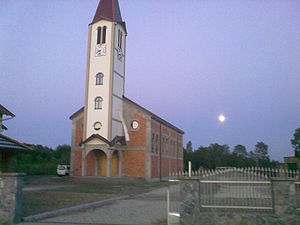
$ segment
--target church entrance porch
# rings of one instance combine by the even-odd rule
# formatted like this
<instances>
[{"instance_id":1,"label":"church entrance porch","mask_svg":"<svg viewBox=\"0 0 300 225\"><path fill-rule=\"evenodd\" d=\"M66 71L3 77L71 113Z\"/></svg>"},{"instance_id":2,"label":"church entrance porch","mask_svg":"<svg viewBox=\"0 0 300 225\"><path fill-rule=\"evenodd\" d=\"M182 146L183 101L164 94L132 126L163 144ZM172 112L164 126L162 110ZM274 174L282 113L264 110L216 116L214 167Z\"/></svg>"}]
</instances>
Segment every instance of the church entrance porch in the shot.
<instances>
[{"instance_id":1,"label":"church entrance porch","mask_svg":"<svg viewBox=\"0 0 300 225\"><path fill-rule=\"evenodd\" d=\"M101 150L97 149L96 149L89 152L86 157L86 175L89 176L102 176L106 177L107 175L107 156L105 152Z\"/></svg>"},{"instance_id":2,"label":"church entrance porch","mask_svg":"<svg viewBox=\"0 0 300 225\"><path fill-rule=\"evenodd\" d=\"M120 151L116 149L112 149L102 146L100 150L100 148L94 148L97 146L88 146L84 151L83 149L82 168L82 176L89 176L112 177L120 177L122 172L121 171L122 166L121 159L122 159L121 154L122 156L121 151Z\"/></svg>"}]
</instances>

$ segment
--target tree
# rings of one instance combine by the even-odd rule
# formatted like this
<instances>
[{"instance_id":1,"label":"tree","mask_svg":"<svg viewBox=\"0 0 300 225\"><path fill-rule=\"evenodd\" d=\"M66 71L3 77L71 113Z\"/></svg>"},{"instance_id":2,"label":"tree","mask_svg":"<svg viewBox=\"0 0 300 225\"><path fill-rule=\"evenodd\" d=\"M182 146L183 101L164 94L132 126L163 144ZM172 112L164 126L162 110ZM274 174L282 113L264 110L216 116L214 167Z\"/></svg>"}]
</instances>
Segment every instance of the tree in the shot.
<instances>
[{"instance_id":1,"label":"tree","mask_svg":"<svg viewBox=\"0 0 300 225\"><path fill-rule=\"evenodd\" d=\"M58 145L55 150L54 152L54 156L59 164L68 164L66 165L70 164L70 155L71 147L72 146L64 144L66 145Z\"/></svg>"},{"instance_id":2,"label":"tree","mask_svg":"<svg viewBox=\"0 0 300 225\"><path fill-rule=\"evenodd\" d=\"M270 158L268 154L268 145L263 142L257 142L257 144L255 146L254 156L257 164L259 166L267 166L268 163L269 165L270 159Z\"/></svg>"},{"instance_id":3,"label":"tree","mask_svg":"<svg viewBox=\"0 0 300 225\"><path fill-rule=\"evenodd\" d=\"M183 148L183 152L184 164L184 170L187 170L188 161L192 161L193 157L193 153L192 142L190 141L188 141L187 145L186 143L186 148ZM193 165L193 162L192 163Z\"/></svg>"},{"instance_id":4,"label":"tree","mask_svg":"<svg viewBox=\"0 0 300 225\"><path fill-rule=\"evenodd\" d=\"M291 143L294 149L295 153L295 157L299 157L300 159L300 128L296 129L293 136L295 137L292 140L291 138Z\"/></svg>"},{"instance_id":5,"label":"tree","mask_svg":"<svg viewBox=\"0 0 300 225\"><path fill-rule=\"evenodd\" d=\"M188 142L186 145L186 151L189 153L193 152L192 143L193 142L189 141Z\"/></svg>"},{"instance_id":6,"label":"tree","mask_svg":"<svg viewBox=\"0 0 300 225\"><path fill-rule=\"evenodd\" d=\"M241 167L245 167L249 165L249 164L247 160L248 154L245 146L239 144L234 147L231 157L231 164L234 166Z\"/></svg>"},{"instance_id":7,"label":"tree","mask_svg":"<svg viewBox=\"0 0 300 225\"><path fill-rule=\"evenodd\" d=\"M233 152L233 154L235 154L239 157L246 158L247 156L247 152L246 147L240 144L239 144L235 146Z\"/></svg>"}]
</instances>

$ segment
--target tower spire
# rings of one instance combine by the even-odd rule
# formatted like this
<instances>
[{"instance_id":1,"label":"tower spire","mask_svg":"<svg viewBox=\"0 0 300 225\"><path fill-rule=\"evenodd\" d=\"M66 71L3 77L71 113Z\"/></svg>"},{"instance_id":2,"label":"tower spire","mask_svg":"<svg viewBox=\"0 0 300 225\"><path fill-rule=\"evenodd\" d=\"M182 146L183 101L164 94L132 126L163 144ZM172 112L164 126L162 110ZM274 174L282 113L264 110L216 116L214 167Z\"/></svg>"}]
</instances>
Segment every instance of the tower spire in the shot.
<instances>
[{"instance_id":1,"label":"tower spire","mask_svg":"<svg viewBox=\"0 0 300 225\"><path fill-rule=\"evenodd\" d=\"M104 19L115 22L123 23L119 6L118 0L100 0L100 1L93 19L92 23L98 22L99 20Z\"/></svg>"}]
</instances>

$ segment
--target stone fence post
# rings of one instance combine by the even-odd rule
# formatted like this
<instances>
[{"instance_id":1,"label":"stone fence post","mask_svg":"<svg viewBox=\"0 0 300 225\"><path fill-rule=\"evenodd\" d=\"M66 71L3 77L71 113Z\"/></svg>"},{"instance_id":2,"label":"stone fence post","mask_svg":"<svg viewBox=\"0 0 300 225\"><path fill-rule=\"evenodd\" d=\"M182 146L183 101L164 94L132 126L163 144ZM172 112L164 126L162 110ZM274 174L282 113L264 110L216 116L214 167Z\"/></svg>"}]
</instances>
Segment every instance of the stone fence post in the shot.
<instances>
[{"instance_id":1,"label":"stone fence post","mask_svg":"<svg viewBox=\"0 0 300 225\"><path fill-rule=\"evenodd\" d=\"M20 222L21 218L21 197L22 189L23 177L26 175L22 173L1 173L0 171L0 221L4 223L11 224L12 224Z\"/></svg>"}]
</instances>

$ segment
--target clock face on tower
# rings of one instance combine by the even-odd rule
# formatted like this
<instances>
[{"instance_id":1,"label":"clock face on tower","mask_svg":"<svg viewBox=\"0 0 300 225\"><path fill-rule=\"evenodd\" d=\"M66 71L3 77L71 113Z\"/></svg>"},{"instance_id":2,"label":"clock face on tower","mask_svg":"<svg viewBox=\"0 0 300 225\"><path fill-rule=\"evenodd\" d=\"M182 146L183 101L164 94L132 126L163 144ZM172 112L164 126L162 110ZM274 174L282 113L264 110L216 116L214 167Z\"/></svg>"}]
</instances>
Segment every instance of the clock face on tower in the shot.
<instances>
[{"instance_id":1,"label":"clock face on tower","mask_svg":"<svg viewBox=\"0 0 300 225\"><path fill-rule=\"evenodd\" d=\"M94 128L96 131L101 129L102 125L101 123L97 121L97 122L94 123Z\"/></svg>"},{"instance_id":2,"label":"clock face on tower","mask_svg":"<svg viewBox=\"0 0 300 225\"><path fill-rule=\"evenodd\" d=\"M106 45L104 44L97 44L95 50L95 54L96 58L98 56L105 56L106 54Z\"/></svg>"}]
</instances>

